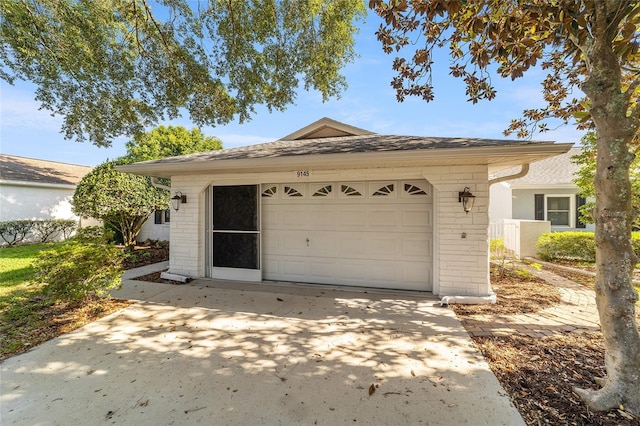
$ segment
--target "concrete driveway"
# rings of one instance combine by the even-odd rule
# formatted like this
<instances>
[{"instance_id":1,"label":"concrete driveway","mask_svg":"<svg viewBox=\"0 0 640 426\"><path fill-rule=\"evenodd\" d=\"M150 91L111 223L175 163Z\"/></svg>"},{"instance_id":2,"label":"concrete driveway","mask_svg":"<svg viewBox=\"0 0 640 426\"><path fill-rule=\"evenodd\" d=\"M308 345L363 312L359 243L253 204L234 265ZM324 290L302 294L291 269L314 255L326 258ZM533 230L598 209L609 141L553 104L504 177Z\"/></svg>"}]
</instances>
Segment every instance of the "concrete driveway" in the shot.
<instances>
[{"instance_id":1,"label":"concrete driveway","mask_svg":"<svg viewBox=\"0 0 640 426\"><path fill-rule=\"evenodd\" d=\"M436 299L407 294L354 291L313 287L237 284L201 280L185 285L170 285L126 280L117 297L139 300L134 305L6 361L1 366L0 424L33 425L94 425L113 424L140 425L320 425L361 424L394 425L525 425L452 311L435 306Z\"/></svg>"}]
</instances>

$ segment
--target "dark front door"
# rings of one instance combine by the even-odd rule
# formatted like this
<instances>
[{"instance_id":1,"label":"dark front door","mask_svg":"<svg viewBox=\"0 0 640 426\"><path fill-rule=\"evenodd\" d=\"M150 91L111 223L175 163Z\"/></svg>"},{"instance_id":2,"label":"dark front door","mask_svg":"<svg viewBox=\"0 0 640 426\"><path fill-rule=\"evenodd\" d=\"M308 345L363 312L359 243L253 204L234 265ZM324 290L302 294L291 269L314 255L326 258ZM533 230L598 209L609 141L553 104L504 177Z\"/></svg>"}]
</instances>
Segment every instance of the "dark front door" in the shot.
<instances>
[{"instance_id":1,"label":"dark front door","mask_svg":"<svg viewBox=\"0 0 640 426\"><path fill-rule=\"evenodd\" d=\"M259 239L258 196L258 185L238 185L236 186L213 186L212 191L212 255L214 268L226 268L259 269L259 249L260 243Z\"/></svg>"}]
</instances>

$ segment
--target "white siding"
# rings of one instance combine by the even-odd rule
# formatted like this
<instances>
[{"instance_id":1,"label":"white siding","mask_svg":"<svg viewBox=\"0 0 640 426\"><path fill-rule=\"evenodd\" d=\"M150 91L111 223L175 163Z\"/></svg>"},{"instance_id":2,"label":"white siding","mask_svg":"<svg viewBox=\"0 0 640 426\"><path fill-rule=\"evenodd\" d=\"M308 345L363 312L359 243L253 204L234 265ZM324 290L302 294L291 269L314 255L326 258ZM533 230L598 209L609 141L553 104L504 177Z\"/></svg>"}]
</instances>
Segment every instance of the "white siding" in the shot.
<instances>
[{"instance_id":1,"label":"white siding","mask_svg":"<svg viewBox=\"0 0 640 426\"><path fill-rule=\"evenodd\" d=\"M390 179L425 179L433 185L433 216L434 227L432 252L434 261L433 282L435 295L469 295L486 296L489 292L488 227L488 208L489 192L487 166L457 166L414 168L390 168L311 171L310 175L302 180L308 182L341 181L345 180L362 181ZM295 178L295 172L279 172L275 173L258 173L226 176L204 175L172 176L172 187L174 191L180 191L187 196L187 203L182 205L178 212L172 212L170 267L171 272L196 277L203 277L205 273L205 192L210 185L221 185L258 184L276 182L289 182ZM458 193L468 186L476 197L473 209L468 214L463 211L462 204L458 202Z\"/></svg>"},{"instance_id":2,"label":"white siding","mask_svg":"<svg viewBox=\"0 0 640 426\"><path fill-rule=\"evenodd\" d=\"M447 166L443 167L425 168L423 171L424 177L434 186L434 293L440 296L459 295L487 296L490 290L489 277L488 220L488 202L489 196L487 166ZM476 197L473 209L465 214L457 194L467 186Z\"/></svg>"},{"instance_id":3,"label":"white siding","mask_svg":"<svg viewBox=\"0 0 640 426\"><path fill-rule=\"evenodd\" d=\"M78 219L78 217L72 213L71 206L71 201L75 190L72 188L60 188L32 187L24 185L20 185L0 184L0 221L31 219Z\"/></svg>"}]
</instances>

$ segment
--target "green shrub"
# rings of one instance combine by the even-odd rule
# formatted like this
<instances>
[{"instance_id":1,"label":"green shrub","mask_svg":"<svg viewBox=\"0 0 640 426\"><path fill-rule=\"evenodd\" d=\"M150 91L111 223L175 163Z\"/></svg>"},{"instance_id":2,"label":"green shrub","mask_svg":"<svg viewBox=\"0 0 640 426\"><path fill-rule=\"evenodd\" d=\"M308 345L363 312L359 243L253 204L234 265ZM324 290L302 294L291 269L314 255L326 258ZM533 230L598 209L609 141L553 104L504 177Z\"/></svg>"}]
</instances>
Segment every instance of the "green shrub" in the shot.
<instances>
[{"instance_id":1,"label":"green shrub","mask_svg":"<svg viewBox=\"0 0 640 426\"><path fill-rule=\"evenodd\" d=\"M543 260L550 261L562 259L569 260L577 260L591 262L595 262L595 240L593 232L554 232L544 234L540 236L536 245L538 256ZM632 248L640 260L640 232L633 232L631 238Z\"/></svg>"},{"instance_id":2,"label":"green shrub","mask_svg":"<svg viewBox=\"0 0 640 426\"><path fill-rule=\"evenodd\" d=\"M32 230L34 226L34 221L30 220L14 220L10 221L0 222L0 236L9 246L13 246L23 241Z\"/></svg>"},{"instance_id":3,"label":"green shrub","mask_svg":"<svg viewBox=\"0 0 640 426\"><path fill-rule=\"evenodd\" d=\"M62 236L66 240L72 232L76 229L78 223L74 220L69 220L55 219L53 220L37 220L33 221L33 232L39 242L46 242L56 237Z\"/></svg>"},{"instance_id":4,"label":"green shrub","mask_svg":"<svg viewBox=\"0 0 640 426\"><path fill-rule=\"evenodd\" d=\"M46 242L51 240L62 235L63 239L68 239L70 235L77 227L77 220L71 220L55 219L33 220L16 220L0 222L0 236L10 247L25 242Z\"/></svg>"},{"instance_id":5,"label":"green shrub","mask_svg":"<svg viewBox=\"0 0 640 426\"><path fill-rule=\"evenodd\" d=\"M538 255L542 260L549 261L561 259L572 260L578 260L590 262L595 262L595 241L593 232L553 232L542 234L539 238L536 245Z\"/></svg>"},{"instance_id":6,"label":"green shrub","mask_svg":"<svg viewBox=\"0 0 640 426\"><path fill-rule=\"evenodd\" d=\"M119 288L123 271L122 266L122 250L107 242L109 237L99 228L82 228L75 237L55 245L52 249L41 252L34 263L34 267L37 271L36 280L44 284L44 291L49 294L59 299L80 299L89 295L105 296L110 289Z\"/></svg>"}]
</instances>

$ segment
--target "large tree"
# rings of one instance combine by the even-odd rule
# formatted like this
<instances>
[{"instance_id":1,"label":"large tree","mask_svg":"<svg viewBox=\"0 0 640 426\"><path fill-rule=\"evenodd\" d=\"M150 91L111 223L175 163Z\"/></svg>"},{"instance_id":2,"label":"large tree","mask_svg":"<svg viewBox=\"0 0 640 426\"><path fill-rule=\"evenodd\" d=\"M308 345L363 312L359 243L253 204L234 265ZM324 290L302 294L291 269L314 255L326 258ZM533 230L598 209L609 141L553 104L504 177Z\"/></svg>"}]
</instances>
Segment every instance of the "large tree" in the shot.
<instances>
[{"instance_id":1,"label":"large tree","mask_svg":"<svg viewBox=\"0 0 640 426\"><path fill-rule=\"evenodd\" d=\"M324 99L338 95L347 84L339 69L354 58L355 21L365 17L365 6L361 0L272 0L268 1L114 0L0 0L0 78L12 84L17 78L37 84L36 98L44 108L64 117L62 129L66 137L89 141L100 146L109 146L114 136L139 134L152 125L186 111L197 126L226 123L237 116L242 121L250 118L256 105L264 105L269 109L281 110L294 101L298 86L319 90Z\"/></svg>"},{"instance_id":2,"label":"large tree","mask_svg":"<svg viewBox=\"0 0 640 426\"><path fill-rule=\"evenodd\" d=\"M594 181L596 170L596 149L597 137L595 132L589 131L581 140L582 149L579 154L573 156L572 161L580 167L575 177L574 181L578 187L581 196L588 200L580 209L581 219L583 223L593 223L592 213L594 206L595 192ZM640 229L640 156L636 155L640 147L636 144L635 149L636 156L630 167L631 199L632 207L635 213L634 221L633 225L634 229Z\"/></svg>"},{"instance_id":3,"label":"large tree","mask_svg":"<svg viewBox=\"0 0 640 426\"><path fill-rule=\"evenodd\" d=\"M622 405L632 413L640 414L640 337L634 315L638 297L631 283L633 269L638 261L631 247L630 236L634 215L631 205L630 165L634 158L632 146L636 144L640 121L639 86L640 3L632 0L489 0L467 1L457 0L389 1L372 0L369 5L385 20L376 34L386 52L398 52L393 67L398 73L392 83L400 101L406 96L419 96L428 101L434 97L431 79L434 49L448 48L451 60L450 73L463 80L470 100L491 99L496 95L490 77L493 70L503 77L518 78L539 64L548 74L541 84L547 106L542 108L526 110L522 119L514 120L508 130L526 137L533 129L544 130L546 119L559 119L565 123L577 116L583 126L593 124L597 135L597 163L594 181L596 202L593 213L596 229L596 298L606 350L605 361L607 376L597 381L601 390L576 390L592 409L605 410Z\"/></svg>"},{"instance_id":4,"label":"large tree","mask_svg":"<svg viewBox=\"0 0 640 426\"><path fill-rule=\"evenodd\" d=\"M132 162L144 161L201 152L205 152L222 149L222 143L218 138L211 136L205 136L197 127L189 130L181 126L161 126L142 134L136 135L133 139L126 143L127 154L126 158Z\"/></svg>"}]
</instances>

